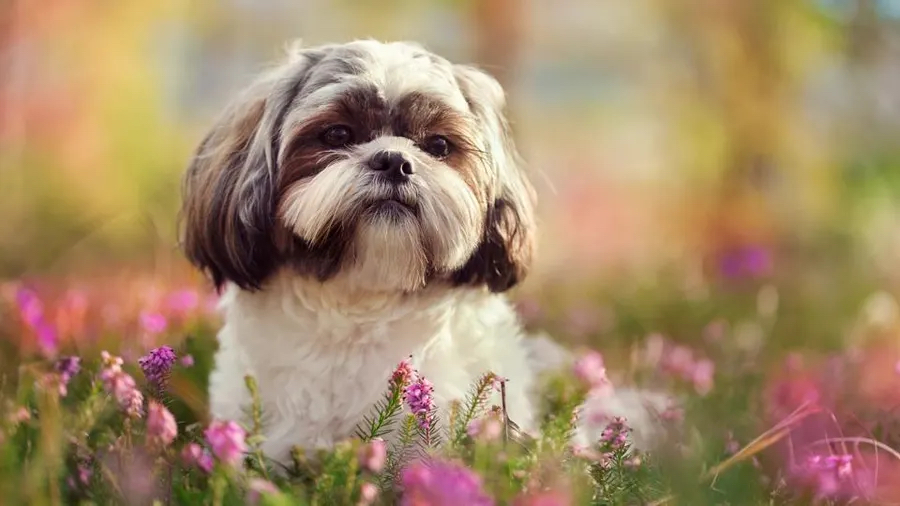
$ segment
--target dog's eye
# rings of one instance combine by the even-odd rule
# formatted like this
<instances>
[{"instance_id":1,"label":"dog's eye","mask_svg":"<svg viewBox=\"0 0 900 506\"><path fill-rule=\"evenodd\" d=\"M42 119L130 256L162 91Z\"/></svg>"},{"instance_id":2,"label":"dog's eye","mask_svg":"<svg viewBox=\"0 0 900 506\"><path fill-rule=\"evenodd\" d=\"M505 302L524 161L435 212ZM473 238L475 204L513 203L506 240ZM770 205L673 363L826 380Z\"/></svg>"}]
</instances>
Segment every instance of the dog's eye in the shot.
<instances>
[{"instance_id":1,"label":"dog's eye","mask_svg":"<svg viewBox=\"0 0 900 506\"><path fill-rule=\"evenodd\" d=\"M424 150L431 155L437 158L443 158L449 155L451 149L451 145L449 141L446 137L435 135L426 139L423 145Z\"/></svg>"},{"instance_id":2,"label":"dog's eye","mask_svg":"<svg viewBox=\"0 0 900 506\"><path fill-rule=\"evenodd\" d=\"M350 128L344 125L337 125L327 128L321 135L321 141L327 145L334 147L340 147L348 145L352 142L352 132Z\"/></svg>"}]
</instances>

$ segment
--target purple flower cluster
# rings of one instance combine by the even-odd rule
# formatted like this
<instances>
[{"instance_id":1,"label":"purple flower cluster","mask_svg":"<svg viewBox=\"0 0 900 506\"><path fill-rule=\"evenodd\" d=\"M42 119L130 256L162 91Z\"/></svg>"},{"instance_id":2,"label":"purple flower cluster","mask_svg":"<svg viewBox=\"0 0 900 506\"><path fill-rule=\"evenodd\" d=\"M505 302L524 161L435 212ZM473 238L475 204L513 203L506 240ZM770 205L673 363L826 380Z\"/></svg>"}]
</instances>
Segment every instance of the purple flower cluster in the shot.
<instances>
[{"instance_id":1,"label":"purple flower cluster","mask_svg":"<svg viewBox=\"0 0 900 506\"><path fill-rule=\"evenodd\" d=\"M611 451L616 451L624 447L627 443L628 434L631 429L627 426L623 417L614 417L612 420L601 433L600 442L607 449Z\"/></svg>"},{"instance_id":2,"label":"purple flower cluster","mask_svg":"<svg viewBox=\"0 0 900 506\"><path fill-rule=\"evenodd\" d=\"M101 354L103 366L99 375L106 391L114 396L121 409L131 418L141 418L144 396L137 388L134 379L121 368L123 360L104 351Z\"/></svg>"},{"instance_id":3,"label":"purple flower cluster","mask_svg":"<svg viewBox=\"0 0 900 506\"><path fill-rule=\"evenodd\" d=\"M81 369L81 358L76 356L69 356L67 357L63 357L57 360L55 364L55 368L64 382L68 383Z\"/></svg>"},{"instance_id":4,"label":"purple flower cluster","mask_svg":"<svg viewBox=\"0 0 900 506\"><path fill-rule=\"evenodd\" d=\"M434 389L432 383L423 377L418 377L404 389L404 400L409 408L416 417L419 427L424 430L429 430L434 414L434 406L433 393Z\"/></svg>"},{"instance_id":5,"label":"purple flower cluster","mask_svg":"<svg viewBox=\"0 0 900 506\"><path fill-rule=\"evenodd\" d=\"M165 389L171 369L177 358L176 354L172 348L164 345L153 349L146 355L142 357L138 360L140 366L149 383L155 388L161 391Z\"/></svg>"},{"instance_id":6,"label":"purple flower cluster","mask_svg":"<svg viewBox=\"0 0 900 506\"><path fill-rule=\"evenodd\" d=\"M234 466L239 464L243 455L247 449L245 440L246 436L246 430L234 421L213 421L206 430L204 434L213 454L222 462L227 465Z\"/></svg>"},{"instance_id":7,"label":"purple flower cluster","mask_svg":"<svg viewBox=\"0 0 900 506\"><path fill-rule=\"evenodd\" d=\"M455 506L459 505L480 506L493 506L494 500L484 492L480 477L470 469L455 463L436 460L416 462L404 468L401 474L402 497L400 502L401 506Z\"/></svg>"}]
</instances>

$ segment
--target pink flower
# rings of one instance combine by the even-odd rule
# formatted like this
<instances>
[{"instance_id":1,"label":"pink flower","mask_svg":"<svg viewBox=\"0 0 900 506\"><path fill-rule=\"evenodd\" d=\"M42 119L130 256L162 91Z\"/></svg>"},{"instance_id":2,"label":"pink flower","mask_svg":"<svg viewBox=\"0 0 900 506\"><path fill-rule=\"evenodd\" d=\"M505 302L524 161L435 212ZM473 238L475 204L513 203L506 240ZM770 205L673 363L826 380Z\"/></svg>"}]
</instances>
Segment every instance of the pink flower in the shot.
<instances>
[{"instance_id":1,"label":"pink flower","mask_svg":"<svg viewBox=\"0 0 900 506\"><path fill-rule=\"evenodd\" d=\"M9 420L12 425L16 425L31 420L31 414L29 410L25 407L19 407L15 412L9 415Z\"/></svg>"},{"instance_id":2,"label":"pink flower","mask_svg":"<svg viewBox=\"0 0 900 506\"><path fill-rule=\"evenodd\" d=\"M612 386L607 376L604 361L602 355L595 351L590 351L577 360L574 366L575 375L590 388L598 393L611 392Z\"/></svg>"},{"instance_id":3,"label":"pink flower","mask_svg":"<svg viewBox=\"0 0 900 506\"><path fill-rule=\"evenodd\" d=\"M396 388L403 389L418 376L411 365L411 357L408 358L399 363L393 372L389 384L391 389Z\"/></svg>"},{"instance_id":4,"label":"pink flower","mask_svg":"<svg viewBox=\"0 0 900 506\"><path fill-rule=\"evenodd\" d=\"M477 506L492 506L495 502L483 491L481 478L471 470L455 463L437 460L428 462L418 461L408 466L402 471L400 480L402 489L401 506L456 506L460 505Z\"/></svg>"},{"instance_id":5,"label":"pink flower","mask_svg":"<svg viewBox=\"0 0 900 506\"><path fill-rule=\"evenodd\" d=\"M794 477L798 479L801 485L812 489L818 498L848 498L857 495L860 491L854 475L853 456L849 454L841 454L824 456L815 454L808 456L803 464L794 468Z\"/></svg>"},{"instance_id":6,"label":"pink flower","mask_svg":"<svg viewBox=\"0 0 900 506\"><path fill-rule=\"evenodd\" d=\"M161 334L167 329L168 323L166 318L162 314L154 312L147 312L145 311L140 314L139 318L141 327L145 332L151 336Z\"/></svg>"},{"instance_id":7,"label":"pink flower","mask_svg":"<svg viewBox=\"0 0 900 506\"><path fill-rule=\"evenodd\" d=\"M623 448L627 443L627 437L631 429L627 426L623 417L614 417L612 420L601 433L600 441L604 448L612 451L616 451Z\"/></svg>"},{"instance_id":8,"label":"pink flower","mask_svg":"<svg viewBox=\"0 0 900 506\"><path fill-rule=\"evenodd\" d=\"M566 491L558 490L545 491L529 493L521 495L515 498L512 503L513 506L568 506L572 504L572 499L571 494Z\"/></svg>"},{"instance_id":9,"label":"pink flower","mask_svg":"<svg viewBox=\"0 0 900 506\"><path fill-rule=\"evenodd\" d=\"M166 407L159 403L151 400L148 405L147 424L147 435L148 441L151 445L159 447L165 447L173 442L178 432L176 420L172 414Z\"/></svg>"},{"instance_id":10,"label":"pink flower","mask_svg":"<svg viewBox=\"0 0 900 506\"><path fill-rule=\"evenodd\" d=\"M214 464L211 454L197 443L190 443L183 448L181 455L182 459L187 466L196 466L207 473L211 472Z\"/></svg>"},{"instance_id":11,"label":"pink flower","mask_svg":"<svg viewBox=\"0 0 900 506\"><path fill-rule=\"evenodd\" d=\"M708 394L711 390L713 385L715 365L710 359L704 359L695 363L691 374L693 383L696 391L699 395L704 396Z\"/></svg>"},{"instance_id":12,"label":"pink flower","mask_svg":"<svg viewBox=\"0 0 900 506\"><path fill-rule=\"evenodd\" d=\"M467 433L471 438L486 441L494 441L500 438L503 432L503 424L500 413L491 412L481 417L471 421L467 427Z\"/></svg>"},{"instance_id":13,"label":"pink flower","mask_svg":"<svg viewBox=\"0 0 900 506\"><path fill-rule=\"evenodd\" d=\"M180 360L180 365L187 368L192 367L195 363L194 357L189 354L185 354Z\"/></svg>"},{"instance_id":14,"label":"pink flower","mask_svg":"<svg viewBox=\"0 0 900 506\"><path fill-rule=\"evenodd\" d=\"M58 347L58 334L56 328L49 323L45 316L43 304L36 292L27 288L20 288L16 294L16 301L18 305L20 315L24 323L35 333L39 347L45 356L52 356L56 354Z\"/></svg>"},{"instance_id":15,"label":"pink flower","mask_svg":"<svg viewBox=\"0 0 900 506\"><path fill-rule=\"evenodd\" d=\"M376 485L372 483L368 482L364 482L360 488L360 499L357 506L366 506L370 505L374 502L377 497L378 493L378 489Z\"/></svg>"},{"instance_id":16,"label":"pink flower","mask_svg":"<svg viewBox=\"0 0 900 506\"><path fill-rule=\"evenodd\" d=\"M260 478L251 478L248 483L247 504L257 504L263 495L267 495L278 494L279 492L278 488L271 482Z\"/></svg>"},{"instance_id":17,"label":"pink flower","mask_svg":"<svg viewBox=\"0 0 900 506\"><path fill-rule=\"evenodd\" d=\"M430 428L433 417L434 406L433 397L433 386L430 381L424 378L418 378L414 382L407 386L404 392L404 399L408 407L416 417L420 428L427 431Z\"/></svg>"},{"instance_id":18,"label":"pink flower","mask_svg":"<svg viewBox=\"0 0 900 506\"><path fill-rule=\"evenodd\" d=\"M213 454L222 462L228 465L235 466L239 464L244 453L247 449L245 441L246 433L244 429L240 425L233 421L213 421L205 431L205 435L206 439L209 444Z\"/></svg>"},{"instance_id":19,"label":"pink flower","mask_svg":"<svg viewBox=\"0 0 900 506\"><path fill-rule=\"evenodd\" d=\"M140 418L142 414L143 400L143 395L137 388L134 379L121 368L123 362L121 358L111 355L104 350L101 354L103 366L99 375L106 391L114 396L121 409L131 418Z\"/></svg>"},{"instance_id":20,"label":"pink flower","mask_svg":"<svg viewBox=\"0 0 900 506\"><path fill-rule=\"evenodd\" d=\"M363 469L373 473L379 473L384 467L387 455L387 448L384 440L377 438L372 440L360 448L358 456L359 462Z\"/></svg>"},{"instance_id":21,"label":"pink flower","mask_svg":"<svg viewBox=\"0 0 900 506\"><path fill-rule=\"evenodd\" d=\"M184 315L188 314L193 311L199 306L200 300L198 292L192 289L183 289L171 293L167 298L166 304L171 311L177 314Z\"/></svg>"}]
</instances>

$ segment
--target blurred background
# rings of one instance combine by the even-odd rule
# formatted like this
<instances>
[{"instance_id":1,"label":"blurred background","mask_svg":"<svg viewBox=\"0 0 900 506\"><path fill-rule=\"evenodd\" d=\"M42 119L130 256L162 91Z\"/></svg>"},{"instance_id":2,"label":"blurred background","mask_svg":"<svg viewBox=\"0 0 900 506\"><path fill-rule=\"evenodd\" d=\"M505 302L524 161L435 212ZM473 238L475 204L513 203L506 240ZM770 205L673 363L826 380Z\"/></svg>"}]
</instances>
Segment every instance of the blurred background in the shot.
<instances>
[{"instance_id":1,"label":"blurred background","mask_svg":"<svg viewBox=\"0 0 900 506\"><path fill-rule=\"evenodd\" d=\"M192 151L225 103L298 37L310 45L362 37L415 40L454 61L476 63L491 71L507 88L518 140L540 195L541 250L531 278L515 294L528 321L540 328L562 328L567 339L582 344L661 331L686 339L717 316L734 319L768 301L782 308L772 346L847 346L846 330L867 300L893 314L900 273L900 0L470 0L404 1L252 0L130 2L9 0L0 9L0 280L55 280L96 287L103 278L114 299L134 296L123 278L167 285L198 278L184 264L175 242L180 178Z\"/></svg>"}]
</instances>

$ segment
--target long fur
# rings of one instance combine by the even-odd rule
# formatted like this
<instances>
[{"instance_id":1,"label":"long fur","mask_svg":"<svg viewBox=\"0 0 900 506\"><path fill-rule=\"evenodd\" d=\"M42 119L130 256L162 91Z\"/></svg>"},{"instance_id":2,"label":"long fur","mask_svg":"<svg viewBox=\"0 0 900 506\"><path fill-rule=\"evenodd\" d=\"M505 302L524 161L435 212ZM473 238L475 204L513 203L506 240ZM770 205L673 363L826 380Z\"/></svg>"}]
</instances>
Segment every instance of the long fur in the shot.
<instances>
[{"instance_id":1,"label":"long fur","mask_svg":"<svg viewBox=\"0 0 900 506\"><path fill-rule=\"evenodd\" d=\"M211 411L215 418L243 420L249 400L243 379L247 373L256 377L263 397L265 452L279 461L287 458L291 446L322 447L348 435L385 390L390 370L410 354L423 375L434 383L437 404L445 409L481 374L491 371L509 378L507 406L512 419L527 431L535 428L529 390L533 373L517 318L503 293L525 279L535 249L534 192L521 166L504 113L504 91L494 79L474 67L455 65L415 44L365 41L292 49L286 59L258 78L227 108L200 145L184 180L183 246L190 261L209 274L223 293L221 308L225 319L210 385ZM399 154L415 170L406 183L396 184L373 171L371 161L385 152ZM324 134L337 124L351 132L346 145L326 145ZM447 140L452 149L444 154L428 150L435 135Z\"/></svg>"}]
</instances>

